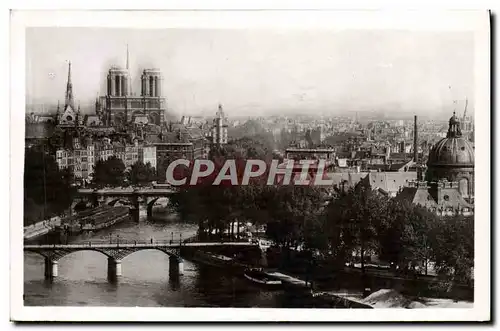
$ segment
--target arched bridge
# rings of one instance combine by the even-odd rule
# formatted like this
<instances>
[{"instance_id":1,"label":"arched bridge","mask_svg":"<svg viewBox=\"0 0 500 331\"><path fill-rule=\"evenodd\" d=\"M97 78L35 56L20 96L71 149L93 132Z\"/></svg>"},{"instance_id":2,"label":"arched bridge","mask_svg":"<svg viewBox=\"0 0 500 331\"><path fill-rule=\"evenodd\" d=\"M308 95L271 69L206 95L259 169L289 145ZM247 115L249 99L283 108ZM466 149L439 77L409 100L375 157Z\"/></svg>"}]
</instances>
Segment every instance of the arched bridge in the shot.
<instances>
[{"instance_id":1,"label":"arched bridge","mask_svg":"<svg viewBox=\"0 0 500 331\"><path fill-rule=\"evenodd\" d=\"M257 245L246 241L236 242L189 242L177 240L166 240L162 241L122 241L118 242L92 241L84 243L61 245L57 244L51 245L24 245L24 251L40 254L45 258L45 278L52 279L58 276L58 261L63 257L74 252L81 251L96 251L101 253L108 257L108 280L115 281L122 275L121 268L121 262L124 258L133 253L139 251L152 249L161 251L169 255L170 267L170 273L178 275L183 273L183 261L180 255L181 247L197 247L201 248L208 247L235 246L241 246L245 247Z\"/></svg>"},{"instance_id":2,"label":"arched bridge","mask_svg":"<svg viewBox=\"0 0 500 331\"><path fill-rule=\"evenodd\" d=\"M89 204L95 207L105 204L114 205L119 202L131 206L136 212L136 216L137 220L141 216L151 217L153 206L158 199L169 197L177 192L175 188L171 188L129 187L124 188L120 187L113 188L93 189L79 189L72 203L72 210L80 203Z\"/></svg>"}]
</instances>

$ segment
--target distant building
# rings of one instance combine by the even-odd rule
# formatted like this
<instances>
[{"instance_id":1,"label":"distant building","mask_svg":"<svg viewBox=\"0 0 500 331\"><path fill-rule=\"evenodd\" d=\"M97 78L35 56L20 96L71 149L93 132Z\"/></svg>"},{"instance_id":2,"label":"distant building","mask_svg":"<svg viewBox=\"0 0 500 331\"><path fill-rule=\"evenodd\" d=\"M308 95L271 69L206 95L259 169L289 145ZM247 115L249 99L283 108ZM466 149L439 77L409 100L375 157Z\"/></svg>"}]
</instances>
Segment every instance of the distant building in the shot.
<instances>
[{"instance_id":1,"label":"distant building","mask_svg":"<svg viewBox=\"0 0 500 331\"><path fill-rule=\"evenodd\" d=\"M325 131L323 125L321 125L313 129L311 129L309 133L311 147L315 147L321 145L325 140L326 134L325 136Z\"/></svg>"},{"instance_id":2,"label":"distant building","mask_svg":"<svg viewBox=\"0 0 500 331\"><path fill-rule=\"evenodd\" d=\"M145 140L150 144L155 146L156 150L156 167L160 181L165 181L165 172L169 163L177 159L181 159L193 160L202 158L206 158L206 152L205 148L206 144L206 140L202 133L201 129L195 128L187 128L182 125L178 124L170 128L175 131L162 132L158 135L148 135Z\"/></svg>"},{"instance_id":3,"label":"distant building","mask_svg":"<svg viewBox=\"0 0 500 331\"><path fill-rule=\"evenodd\" d=\"M126 168L129 168L139 160L139 147L137 143L133 144L126 144L125 147L125 159L124 163Z\"/></svg>"},{"instance_id":4,"label":"distant building","mask_svg":"<svg viewBox=\"0 0 500 331\"><path fill-rule=\"evenodd\" d=\"M367 172L333 172L331 173L327 173L327 178L333 180L333 187L337 190L345 193L348 189L353 188L361 182L368 174Z\"/></svg>"},{"instance_id":5,"label":"distant building","mask_svg":"<svg viewBox=\"0 0 500 331\"><path fill-rule=\"evenodd\" d=\"M222 105L219 104L218 111L217 111L215 119L213 120L213 124L211 129L208 134L207 139L208 137L213 145L222 145L227 144L228 140L228 128L227 119L222 108Z\"/></svg>"},{"instance_id":6,"label":"distant building","mask_svg":"<svg viewBox=\"0 0 500 331\"><path fill-rule=\"evenodd\" d=\"M289 159L300 160L304 159L309 160L316 160L323 159L333 161L335 158L335 149L329 148L312 148L314 149L306 148L298 148L293 147L285 149L285 158Z\"/></svg>"},{"instance_id":7,"label":"distant building","mask_svg":"<svg viewBox=\"0 0 500 331\"><path fill-rule=\"evenodd\" d=\"M408 187L406 187L397 195L396 199L405 200L417 205L419 205L440 216L446 216L461 215L468 216L474 214L474 206L465 200L460 193L458 183L454 182L449 182L445 180L440 180L442 181L428 183L424 181L422 182L410 182Z\"/></svg>"},{"instance_id":8,"label":"distant building","mask_svg":"<svg viewBox=\"0 0 500 331\"><path fill-rule=\"evenodd\" d=\"M115 141L117 142L113 142L113 153L115 157L121 160L125 165L125 144L122 142Z\"/></svg>"},{"instance_id":9,"label":"distant building","mask_svg":"<svg viewBox=\"0 0 500 331\"><path fill-rule=\"evenodd\" d=\"M411 182L417 180L417 172L370 172L361 182L364 186L374 190L378 191L383 194L390 197L394 197L405 187L409 186Z\"/></svg>"},{"instance_id":10,"label":"distant building","mask_svg":"<svg viewBox=\"0 0 500 331\"><path fill-rule=\"evenodd\" d=\"M152 167L156 169L157 167L157 163L156 146L152 145L146 145L142 146L139 146L138 153L139 161L145 164L150 163Z\"/></svg>"},{"instance_id":11,"label":"distant building","mask_svg":"<svg viewBox=\"0 0 500 331\"><path fill-rule=\"evenodd\" d=\"M89 180L93 172L95 166L96 160L95 148L93 144L89 143L82 144L79 137L74 137L71 148L61 148L56 151L56 161L60 169L69 168L73 174L75 179L80 180Z\"/></svg>"},{"instance_id":12,"label":"distant building","mask_svg":"<svg viewBox=\"0 0 500 331\"><path fill-rule=\"evenodd\" d=\"M113 146L110 141L109 138L105 138L100 141L95 143L96 161L106 161L110 158L114 156L114 150Z\"/></svg>"}]
</instances>

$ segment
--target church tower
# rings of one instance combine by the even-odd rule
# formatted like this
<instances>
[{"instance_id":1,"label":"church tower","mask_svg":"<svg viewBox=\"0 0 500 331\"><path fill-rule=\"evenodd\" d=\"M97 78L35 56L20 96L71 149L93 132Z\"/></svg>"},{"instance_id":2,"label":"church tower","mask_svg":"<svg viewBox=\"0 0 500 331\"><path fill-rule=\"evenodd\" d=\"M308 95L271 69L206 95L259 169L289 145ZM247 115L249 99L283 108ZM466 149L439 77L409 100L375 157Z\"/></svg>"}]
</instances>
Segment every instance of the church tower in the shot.
<instances>
[{"instance_id":1,"label":"church tower","mask_svg":"<svg viewBox=\"0 0 500 331\"><path fill-rule=\"evenodd\" d=\"M69 62L68 66L68 75L66 91L65 98L65 107L66 109L68 105L69 106L73 109L74 109L74 102L72 85L71 76L71 62Z\"/></svg>"},{"instance_id":2,"label":"church tower","mask_svg":"<svg viewBox=\"0 0 500 331\"><path fill-rule=\"evenodd\" d=\"M71 78L71 62L69 62L68 67L68 77L66 90L65 95L65 103L62 111L58 111L58 125L61 127L72 127L78 125L77 120L77 111L75 110L74 103L73 88Z\"/></svg>"}]
</instances>

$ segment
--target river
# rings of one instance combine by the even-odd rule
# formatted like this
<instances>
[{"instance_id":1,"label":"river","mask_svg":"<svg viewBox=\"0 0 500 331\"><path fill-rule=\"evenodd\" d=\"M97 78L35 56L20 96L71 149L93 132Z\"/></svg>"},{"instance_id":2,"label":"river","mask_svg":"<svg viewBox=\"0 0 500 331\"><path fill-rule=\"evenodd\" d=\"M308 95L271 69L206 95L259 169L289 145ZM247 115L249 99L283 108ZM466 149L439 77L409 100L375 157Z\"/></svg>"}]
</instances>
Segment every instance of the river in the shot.
<instances>
[{"instance_id":1,"label":"river","mask_svg":"<svg viewBox=\"0 0 500 331\"><path fill-rule=\"evenodd\" d=\"M184 273L177 279L169 278L169 260L167 255L162 252L154 250L144 250L131 254L122 260L122 276L118 284L109 283L107 279L107 257L100 253L91 251L84 251L72 253L59 260L59 276L52 282L44 281L44 259L39 255L31 253L24 253L24 302L26 306L131 306L152 307L156 306L173 307L298 307L302 305L288 298L282 291L272 291L260 288L250 283L243 277L227 273L224 269L197 264L186 260L184 264ZM177 221L164 221L160 223L136 223L128 221L86 237L75 238L74 243L89 240L115 239L126 240L170 240L173 232L175 238L186 238L196 234L196 226Z\"/></svg>"}]
</instances>

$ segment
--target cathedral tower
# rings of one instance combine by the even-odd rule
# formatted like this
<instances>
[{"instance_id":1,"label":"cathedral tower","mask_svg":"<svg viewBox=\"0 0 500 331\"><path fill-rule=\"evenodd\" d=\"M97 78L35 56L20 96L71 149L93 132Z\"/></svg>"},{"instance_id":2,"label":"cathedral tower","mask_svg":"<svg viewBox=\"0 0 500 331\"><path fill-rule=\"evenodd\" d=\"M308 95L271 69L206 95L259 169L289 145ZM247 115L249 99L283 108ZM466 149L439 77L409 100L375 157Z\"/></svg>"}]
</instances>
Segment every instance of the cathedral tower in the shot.
<instances>
[{"instance_id":1,"label":"cathedral tower","mask_svg":"<svg viewBox=\"0 0 500 331\"><path fill-rule=\"evenodd\" d=\"M161 73L159 69L144 69L141 78L141 93L139 97L132 94L132 84L130 74L129 50L127 44L126 63L125 68L115 67L110 68L107 77L107 88L105 96L101 96L96 104L96 108L102 110L101 117L106 126L120 127L124 127L138 122L159 125L163 125L166 102L161 93Z\"/></svg>"}]
</instances>

